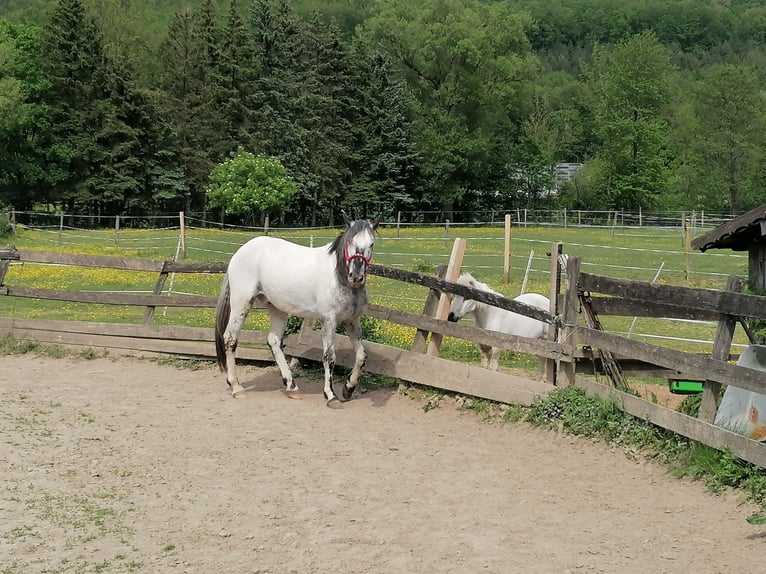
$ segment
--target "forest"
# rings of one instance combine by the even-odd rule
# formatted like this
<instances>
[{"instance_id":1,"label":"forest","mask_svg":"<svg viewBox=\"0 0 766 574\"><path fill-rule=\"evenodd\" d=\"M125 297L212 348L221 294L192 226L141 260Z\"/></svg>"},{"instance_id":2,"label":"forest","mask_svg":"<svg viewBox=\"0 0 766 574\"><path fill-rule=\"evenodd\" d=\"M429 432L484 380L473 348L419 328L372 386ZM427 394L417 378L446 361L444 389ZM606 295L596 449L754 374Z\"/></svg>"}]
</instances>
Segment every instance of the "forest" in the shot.
<instances>
[{"instance_id":1,"label":"forest","mask_svg":"<svg viewBox=\"0 0 766 574\"><path fill-rule=\"evenodd\" d=\"M690 210L742 213L766 199L766 6L759 0L423 0L0 0L0 208L106 215L142 215L211 210L211 177L240 157L253 157L287 174L292 192L260 210L227 210L227 221L254 223L267 216L282 225L332 225L341 220L340 211L360 216L430 213L456 221L468 221L479 211L527 208ZM582 164L571 179L560 182L553 167L559 164Z\"/></svg>"}]
</instances>

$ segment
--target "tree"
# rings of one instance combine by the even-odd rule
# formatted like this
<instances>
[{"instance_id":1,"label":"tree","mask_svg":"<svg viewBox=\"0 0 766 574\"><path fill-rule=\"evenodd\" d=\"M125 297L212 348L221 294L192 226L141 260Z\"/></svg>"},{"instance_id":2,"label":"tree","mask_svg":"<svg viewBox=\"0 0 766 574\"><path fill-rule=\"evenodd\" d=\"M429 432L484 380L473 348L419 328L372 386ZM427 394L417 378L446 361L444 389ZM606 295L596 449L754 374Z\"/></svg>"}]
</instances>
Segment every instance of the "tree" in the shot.
<instances>
[{"instance_id":1,"label":"tree","mask_svg":"<svg viewBox=\"0 0 766 574\"><path fill-rule=\"evenodd\" d=\"M59 185L58 194L52 198L65 203L68 209L98 201L99 191L93 177L96 168L105 163L109 150L100 145L94 136L103 126L105 110L109 107L106 83L106 60L100 31L80 0L59 0L42 32L42 51L45 55L43 70L50 86L46 94L46 101L50 108L50 131L53 147L61 158L69 158L67 185Z\"/></svg>"},{"instance_id":2,"label":"tree","mask_svg":"<svg viewBox=\"0 0 766 574\"><path fill-rule=\"evenodd\" d=\"M353 141L350 147L349 168L351 175L348 191L343 200L343 206L348 212L368 215L374 210L381 213L410 209L415 206L419 156L414 139L412 121L410 117L411 97L405 83L396 77L392 65L382 53L375 51L370 53L365 45L356 42L350 54L350 70L353 88L351 129Z\"/></svg>"},{"instance_id":3,"label":"tree","mask_svg":"<svg viewBox=\"0 0 766 574\"><path fill-rule=\"evenodd\" d=\"M166 94L164 112L176 129L176 155L183 170L192 204L204 205L204 193L212 166L221 161L232 148L226 133L219 128L225 123L218 105L219 99L214 76L216 69L208 67L218 63L218 52L214 44L217 35L211 6L206 3L200 12L194 13L185 7L176 13L160 49L160 58L162 71L161 86Z\"/></svg>"},{"instance_id":4,"label":"tree","mask_svg":"<svg viewBox=\"0 0 766 574\"><path fill-rule=\"evenodd\" d=\"M593 96L595 132L599 140L597 154L606 170L602 175L602 183L611 208L636 209L655 205L658 196L665 191L669 174L667 143L668 126L662 112L670 97L670 81L673 69L666 51L651 32L644 32L621 42L611 51L597 46L594 50L593 65L585 71Z\"/></svg>"},{"instance_id":5,"label":"tree","mask_svg":"<svg viewBox=\"0 0 766 574\"><path fill-rule=\"evenodd\" d=\"M124 213L138 214L171 208L177 210L190 207L184 204L186 185L172 149L172 139L152 93L138 85L130 61L115 54L115 59L110 66L107 78L110 106L105 115L103 127L96 135L97 140L111 151L105 162L96 168L94 175L100 191L100 199L110 213Z\"/></svg>"},{"instance_id":6,"label":"tree","mask_svg":"<svg viewBox=\"0 0 766 574\"><path fill-rule=\"evenodd\" d=\"M258 65L253 55L252 39L245 27L236 0L231 0L221 44L217 96L227 132L229 149L234 150L240 146L252 147L252 113L248 106L248 96L257 74Z\"/></svg>"},{"instance_id":7,"label":"tree","mask_svg":"<svg viewBox=\"0 0 766 574\"><path fill-rule=\"evenodd\" d=\"M762 200L762 182L758 182L759 171L765 157L763 149L763 135L766 128L766 102L755 70L741 65L726 64L713 66L705 72L699 85L697 108L700 125L702 148L700 152L706 160L705 175L709 182L709 189L716 201L716 207L727 209L732 213L740 212L756 205Z\"/></svg>"},{"instance_id":8,"label":"tree","mask_svg":"<svg viewBox=\"0 0 766 574\"><path fill-rule=\"evenodd\" d=\"M306 28L306 63L303 106L301 122L305 130L305 141L308 154L308 165L311 175L312 184L309 188L309 208L311 212L311 226L317 226L317 210L325 210L332 225L335 209L343 202L342 191L350 177L348 160L351 153L351 90L349 65L345 47L341 41L339 29L333 20L326 24L316 12Z\"/></svg>"},{"instance_id":9,"label":"tree","mask_svg":"<svg viewBox=\"0 0 766 574\"><path fill-rule=\"evenodd\" d=\"M44 100L50 85L42 71L41 64L42 56L38 29L30 26L13 25L0 20L0 204L11 205L17 209L30 209L37 203L48 202L50 188L67 179L68 175L68 156L55 146L51 138L50 111Z\"/></svg>"},{"instance_id":10,"label":"tree","mask_svg":"<svg viewBox=\"0 0 766 574\"><path fill-rule=\"evenodd\" d=\"M426 196L431 201L440 203L449 216L455 202L470 190L493 190L507 179L507 158L517 134L526 85L537 73L537 60L531 51L525 31L531 23L525 16L510 12L505 3L487 3L476 1L440 0L435 2L401 1L380 1L377 14L365 23L363 32L371 46L380 45L402 70L415 97L414 107Z\"/></svg>"},{"instance_id":11,"label":"tree","mask_svg":"<svg viewBox=\"0 0 766 574\"><path fill-rule=\"evenodd\" d=\"M215 166L210 175L211 183L207 191L209 205L214 208L218 207L223 208L230 214L251 215L254 219L256 214L266 215L270 212L284 208L296 192L296 187L293 181L287 176L287 172L278 159L254 154L240 150L235 157Z\"/></svg>"},{"instance_id":12,"label":"tree","mask_svg":"<svg viewBox=\"0 0 766 574\"><path fill-rule=\"evenodd\" d=\"M305 41L304 25L291 11L290 3L286 0L255 0L250 9L250 22L252 26L255 54L260 65L247 105L252 112L252 122L251 133L254 149L258 153L279 158L298 188L298 192L291 214L295 221L302 223L310 223L313 192L319 185L316 175L311 170L308 145L309 136L306 125L307 115L318 111L308 107L305 97L307 92Z\"/></svg>"}]
</instances>

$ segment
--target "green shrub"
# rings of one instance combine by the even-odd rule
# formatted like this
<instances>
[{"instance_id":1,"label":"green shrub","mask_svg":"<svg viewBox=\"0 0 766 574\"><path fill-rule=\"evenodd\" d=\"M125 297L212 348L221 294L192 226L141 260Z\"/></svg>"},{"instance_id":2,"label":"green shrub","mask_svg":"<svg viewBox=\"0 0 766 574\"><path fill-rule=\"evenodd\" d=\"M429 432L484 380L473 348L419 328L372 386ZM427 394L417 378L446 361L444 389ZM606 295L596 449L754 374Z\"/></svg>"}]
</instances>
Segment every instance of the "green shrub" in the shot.
<instances>
[{"instance_id":1,"label":"green shrub","mask_svg":"<svg viewBox=\"0 0 766 574\"><path fill-rule=\"evenodd\" d=\"M6 237L12 235L14 230L10 220L7 214L0 214L0 237Z\"/></svg>"}]
</instances>

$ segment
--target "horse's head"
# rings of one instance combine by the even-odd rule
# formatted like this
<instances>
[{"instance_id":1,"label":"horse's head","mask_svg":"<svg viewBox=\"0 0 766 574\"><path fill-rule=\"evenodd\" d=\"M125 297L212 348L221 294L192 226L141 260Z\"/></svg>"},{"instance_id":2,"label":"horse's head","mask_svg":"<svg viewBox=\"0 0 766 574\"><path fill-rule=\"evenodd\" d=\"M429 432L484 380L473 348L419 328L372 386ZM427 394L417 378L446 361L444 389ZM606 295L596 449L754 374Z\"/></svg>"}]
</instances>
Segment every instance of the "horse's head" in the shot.
<instances>
[{"instance_id":1,"label":"horse's head","mask_svg":"<svg viewBox=\"0 0 766 574\"><path fill-rule=\"evenodd\" d=\"M462 296L454 295L451 305L448 317L448 321L453 322L457 322L465 316L469 315L475 311L477 303L475 300L467 299ZM476 288L480 288L480 285L471 274L465 273L459 277L456 283L467 287Z\"/></svg>"},{"instance_id":2,"label":"horse's head","mask_svg":"<svg viewBox=\"0 0 766 574\"><path fill-rule=\"evenodd\" d=\"M346 230L336 241L333 245L337 251L339 279L347 281L349 287L356 288L362 287L366 281L366 272L372 260L373 250L375 239L375 233L380 221L359 220L351 221L344 211L343 216L346 223Z\"/></svg>"}]
</instances>

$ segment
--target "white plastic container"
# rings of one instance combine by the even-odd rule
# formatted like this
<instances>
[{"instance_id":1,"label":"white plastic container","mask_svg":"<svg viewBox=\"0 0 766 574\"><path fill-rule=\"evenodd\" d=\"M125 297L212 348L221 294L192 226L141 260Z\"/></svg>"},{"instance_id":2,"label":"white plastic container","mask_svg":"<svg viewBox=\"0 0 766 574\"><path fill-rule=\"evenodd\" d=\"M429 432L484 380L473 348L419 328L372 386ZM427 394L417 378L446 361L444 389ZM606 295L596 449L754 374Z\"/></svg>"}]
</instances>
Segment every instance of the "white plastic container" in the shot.
<instances>
[{"instance_id":1,"label":"white plastic container","mask_svg":"<svg viewBox=\"0 0 766 574\"><path fill-rule=\"evenodd\" d=\"M741 389L733 386L728 386L725 391L714 421L715 425L749 437L758 441L766 441L766 395ZM737 365L766 372L766 345L751 345L740 355Z\"/></svg>"}]
</instances>

